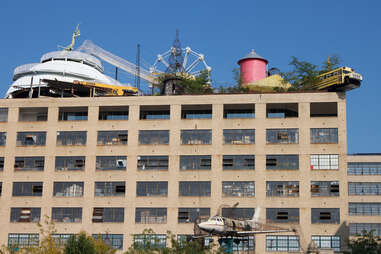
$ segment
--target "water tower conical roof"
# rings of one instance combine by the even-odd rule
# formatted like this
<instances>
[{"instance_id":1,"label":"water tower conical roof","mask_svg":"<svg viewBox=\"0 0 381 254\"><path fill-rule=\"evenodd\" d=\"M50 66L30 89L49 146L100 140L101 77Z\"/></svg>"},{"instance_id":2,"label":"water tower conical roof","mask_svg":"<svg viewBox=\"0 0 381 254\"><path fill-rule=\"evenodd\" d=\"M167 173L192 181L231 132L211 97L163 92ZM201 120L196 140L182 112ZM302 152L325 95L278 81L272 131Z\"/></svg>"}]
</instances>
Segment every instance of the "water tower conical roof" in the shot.
<instances>
[{"instance_id":1,"label":"water tower conical roof","mask_svg":"<svg viewBox=\"0 0 381 254\"><path fill-rule=\"evenodd\" d=\"M257 54L254 50L254 48L248 55L242 58L238 61L238 63L239 65L241 61L248 59L258 59L262 60L266 62L267 65L268 61L268 60Z\"/></svg>"}]
</instances>

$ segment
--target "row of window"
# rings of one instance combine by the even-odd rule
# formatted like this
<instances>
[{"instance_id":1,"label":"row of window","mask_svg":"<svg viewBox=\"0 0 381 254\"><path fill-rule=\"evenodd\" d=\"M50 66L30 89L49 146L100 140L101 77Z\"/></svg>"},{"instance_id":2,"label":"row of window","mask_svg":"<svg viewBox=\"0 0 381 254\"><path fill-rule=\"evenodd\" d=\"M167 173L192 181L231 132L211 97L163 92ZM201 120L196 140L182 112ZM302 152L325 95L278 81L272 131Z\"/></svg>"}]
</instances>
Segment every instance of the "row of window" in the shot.
<instances>
[{"instance_id":1,"label":"row of window","mask_svg":"<svg viewBox=\"0 0 381 254\"><path fill-rule=\"evenodd\" d=\"M291 118L298 117L298 103L266 103L266 118ZM170 119L170 105L141 105L139 108L139 120L165 120ZM224 104L223 116L225 119L246 118L250 119L255 117L255 104ZM202 104L200 105L181 105L181 119L212 119L212 104ZM99 111L98 120L128 120L129 114L129 105L124 106L103 106L99 107ZM23 122L36 121L48 121L48 107L26 107L24 108L19 108L18 120ZM337 117L337 102L318 102L316 103L310 103L310 117ZM60 107L58 121L77 120L88 120L88 107ZM4 122L8 121L8 108L0 108L0 122Z\"/></svg>"},{"instance_id":2,"label":"row of window","mask_svg":"<svg viewBox=\"0 0 381 254\"><path fill-rule=\"evenodd\" d=\"M266 129L266 144L299 144L299 129L289 129ZM181 130L180 139L182 145L212 145L212 129L197 129L195 130ZM223 129L223 138L224 144L255 144L255 129ZM338 144L338 128L310 128L310 142L313 144ZM160 144L165 145L169 145L169 130L139 130L138 140L139 144L144 145ZM57 131L56 145L61 146L86 145L87 139L87 131ZM128 141L128 130L117 130L115 131L98 131L97 145L127 145ZM46 142L46 132L17 132L16 146L45 146ZM6 132L0 132L0 146L6 146Z\"/></svg>"},{"instance_id":3,"label":"row of window","mask_svg":"<svg viewBox=\"0 0 381 254\"><path fill-rule=\"evenodd\" d=\"M212 155L179 155L179 170L212 170ZM255 170L255 155L222 155L222 170ZM299 170L299 155L276 155L266 155L266 169L271 170ZM169 156L159 155L157 156L137 156L137 170L168 170L169 166ZM55 156L55 170L60 171L80 171L85 169L86 160L86 156ZM310 166L311 170L335 170L339 169L339 155L327 154L321 154L317 155L310 155ZM14 171L43 171L45 167L45 156L34 156L26 157L16 156L14 163ZM127 156L96 156L96 170L126 170L127 166ZM4 169L4 157L0 157L0 171Z\"/></svg>"}]
</instances>

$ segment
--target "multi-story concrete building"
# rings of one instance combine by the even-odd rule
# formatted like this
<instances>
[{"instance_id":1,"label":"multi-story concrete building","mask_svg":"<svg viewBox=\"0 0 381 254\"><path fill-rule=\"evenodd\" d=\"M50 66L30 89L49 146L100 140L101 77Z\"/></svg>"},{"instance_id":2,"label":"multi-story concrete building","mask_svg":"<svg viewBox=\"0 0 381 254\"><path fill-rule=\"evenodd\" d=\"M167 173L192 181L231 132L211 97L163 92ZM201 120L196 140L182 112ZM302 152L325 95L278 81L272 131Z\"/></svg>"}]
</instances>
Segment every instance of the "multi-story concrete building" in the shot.
<instances>
[{"instance_id":1,"label":"multi-story concrete building","mask_svg":"<svg viewBox=\"0 0 381 254\"><path fill-rule=\"evenodd\" d=\"M302 249L313 239L320 248L332 248L337 251L345 249L349 223L352 233L363 227L380 227L373 215L380 215L379 196L381 192L381 156L347 156L346 113L345 93L318 93L291 93L177 96L147 96L125 97L0 99L0 151L2 159L0 175L1 196L0 221L1 226L0 242L6 244L33 245L40 236L35 222L47 215L55 222L58 237L65 238L82 230L92 234L100 234L116 248L125 250L134 242L141 242L144 237L156 237L158 244L165 244L165 234L168 230L177 235L193 234L193 222L196 217L215 215L222 204L231 205L239 201L237 209L222 208L222 215L250 219L256 208L261 207L263 211L262 222L287 228L298 228L298 232L255 236L256 253L295 251ZM369 174L367 162L378 162L378 170ZM139 235L146 228L151 228L157 234L149 236ZM369 205L378 209L375 214L364 213ZM253 249L254 245L251 237L248 248ZM346 160L350 161L349 174ZM373 217L356 217L364 215Z\"/></svg>"}]
</instances>

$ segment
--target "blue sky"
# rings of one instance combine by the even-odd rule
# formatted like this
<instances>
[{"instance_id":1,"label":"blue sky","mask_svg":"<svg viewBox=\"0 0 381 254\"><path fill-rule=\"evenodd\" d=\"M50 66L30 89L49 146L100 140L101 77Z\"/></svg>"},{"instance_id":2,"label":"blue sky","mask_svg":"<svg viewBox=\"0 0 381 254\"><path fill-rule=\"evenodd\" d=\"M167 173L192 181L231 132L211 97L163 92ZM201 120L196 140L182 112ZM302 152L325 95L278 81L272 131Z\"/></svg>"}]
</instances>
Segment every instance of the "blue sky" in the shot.
<instances>
[{"instance_id":1,"label":"blue sky","mask_svg":"<svg viewBox=\"0 0 381 254\"><path fill-rule=\"evenodd\" d=\"M254 48L256 52L269 60L270 67L277 67L284 71L288 71L291 55L316 64L322 63L329 54L336 54L341 57L343 65L350 66L363 75L364 79L361 88L347 93L347 110L348 152L381 152L381 113L381 88L379 82L379 63L381 55L381 14L381 1L356 1L352 0L342 1L321 0L317 1L293 0L210 1L206 0L180 1L68 1L29 1L1 0L0 5L0 30L1 34L0 75L1 86L0 93L4 94L11 83L13 70L18 65L39 61L41 55L47 52L57 50L57 45L66 45L70 43L72 33L76 24L80 23L81 36L77 46L85 39L89 39L106 49L134 63L136 56L136 44L141 43L142 58L147 62L153 64L157 54L166 51L173 42L176 29L180 29L180 39L183 45L205 54L207 63L213 68L212 77L214 84L219 85L233 83L232 69L238 67L237 60ZM128 74L123 74L120 78L128 80Z\"/></svg>"}]
</instances>

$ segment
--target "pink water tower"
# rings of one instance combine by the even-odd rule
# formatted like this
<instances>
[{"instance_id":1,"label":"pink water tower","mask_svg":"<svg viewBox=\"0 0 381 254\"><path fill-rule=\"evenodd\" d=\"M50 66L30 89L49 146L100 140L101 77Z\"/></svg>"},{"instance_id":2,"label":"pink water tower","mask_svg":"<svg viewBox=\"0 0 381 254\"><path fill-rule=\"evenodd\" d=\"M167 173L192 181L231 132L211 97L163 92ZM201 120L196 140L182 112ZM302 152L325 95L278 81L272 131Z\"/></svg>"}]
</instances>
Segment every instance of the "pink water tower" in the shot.
<instances>
[{"instance_id":1,"label":"pink water tower","mask_svg":"<svg viewBox=\"0 0 381 254\"><path fill-rule=\"evenodd\" d=\"M240 71L241 75L242 85L246 85L257 81L263 79L267 77L267 73L266 69L268 61L264 58L255 53L253 49L246 57L241 58L238 62L240 66Z\"/></svg>"}]
</instances>

